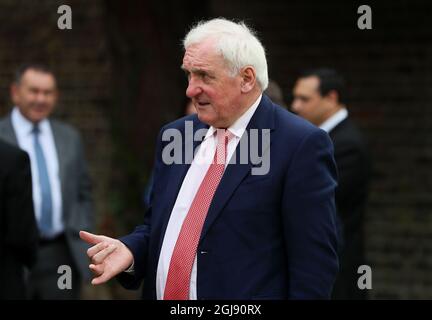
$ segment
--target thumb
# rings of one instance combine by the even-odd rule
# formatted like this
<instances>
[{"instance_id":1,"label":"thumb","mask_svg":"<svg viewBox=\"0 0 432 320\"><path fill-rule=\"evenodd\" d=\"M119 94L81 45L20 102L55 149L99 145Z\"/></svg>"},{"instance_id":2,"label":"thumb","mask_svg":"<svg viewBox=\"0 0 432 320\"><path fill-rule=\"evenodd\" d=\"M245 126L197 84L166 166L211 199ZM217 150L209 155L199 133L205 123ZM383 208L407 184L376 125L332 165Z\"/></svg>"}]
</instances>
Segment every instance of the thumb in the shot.
<instances>
[{"instance_id":1,"label":"thumb","mask_svg":"<svg viewBox=\"0 0 432 320\"><path fill-rule=\"evenodd\" d=\"M102 236L97 235L84 231L80 231L79 234L80 238L89 244L97 244L103 241L104 241L104 237Z\"/></svg>"}]
</instances>

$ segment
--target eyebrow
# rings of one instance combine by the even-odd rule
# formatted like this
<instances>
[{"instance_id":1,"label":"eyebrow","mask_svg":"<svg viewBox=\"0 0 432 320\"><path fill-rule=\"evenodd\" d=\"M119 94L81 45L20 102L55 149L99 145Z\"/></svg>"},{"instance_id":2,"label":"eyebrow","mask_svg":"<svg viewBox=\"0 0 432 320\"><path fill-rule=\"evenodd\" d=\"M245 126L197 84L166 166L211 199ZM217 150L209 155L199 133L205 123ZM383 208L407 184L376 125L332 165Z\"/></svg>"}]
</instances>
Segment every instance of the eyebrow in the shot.
<instances>
[{"instance_id":1,"label":"eyebrow","mask_svg":"<svg viewBox=\"0 0 432 320\"><path fill-rule=\"evenodd\" d=\"M211 76L211 77L215 75L214 74L212 71L204 69L197 68L193 68L190 70L186 69L183 64L181 67L181 68L186 74L187 75L191 73L199 74L203 75L205 74Z\"/></svg>"},{"instance_id":2,"label":"eyebrow","mask_svg":"<svg viewBox=\"0 0 432 320\"><path fill-rule=\"evenodd\" d=\"M47 88L40 88L36 86L32 85L28 87L30 91L31 90L33 91L35 90L47 92L54 92L56 91L56 87L45 89Z\"/></svg>"},{"instance_id":3,"label":"eyebrow","mask_svg":"<svg viewBox=\"0 0 432 320\"><path fill-rule=\"evenodd\" d=\"M295 99L299 99L306 100L310 99L310 96L308 96L300 94L296 95L294 94L293 96Z\"/></svg>"}]
</instances>

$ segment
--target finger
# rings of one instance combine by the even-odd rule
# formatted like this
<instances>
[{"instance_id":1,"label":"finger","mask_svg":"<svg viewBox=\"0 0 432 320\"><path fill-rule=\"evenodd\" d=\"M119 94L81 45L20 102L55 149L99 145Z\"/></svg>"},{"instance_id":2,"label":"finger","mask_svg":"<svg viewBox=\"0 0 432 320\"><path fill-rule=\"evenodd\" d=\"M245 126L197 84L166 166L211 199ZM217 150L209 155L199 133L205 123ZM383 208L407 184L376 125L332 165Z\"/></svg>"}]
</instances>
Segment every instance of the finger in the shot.
<instances>
[{"instance_id":1,"label":"finger","mask_svg":"<svg viewBox=\"0 0 432 320\"><path fill-rule=\"evenodd\" d=\"M108 244L103 242L101 242L96 245L88 249L87 252L88 257L91 258L96 254L102 250L108 247Z\"/></svg>"},{"instance_id":2,"label":"finger","mask_svg":"<svg viewBox=\"0 0 432 320\"><path fill-rule=\"evenodd\" d=\"M104 267L103 264L96 265L94 264L90 264L89 267L92 272L97 276L98 276L102 275L104 271Z\"/></svg>"},{"instance_id":3,"label":"finger","mask_svg":"<svg viewBox=\"0 0 432 320\"><path fill-rule=\"evenodd\" d=\"M90 244L97 244L105 240L105 238L106 237L97 235L84 231L80 231L79 234L80 238L86 242Z\"/></svg>"},{"instance_id":4,"label":"finger","mask_svg":"<svg viewBox=\"0 0 432 320\"><path fill-rule=\"evenodd\" d=\"M112 245L109 245L108 247L102 250L96 254L92 257L92 260L94 264L99 264L103 262L106 258L108 256L116 249L116 246Z\"/></svg>"},{"instance_id":5,"label":"finger","mask_svg":"<svg viewBox=\"0 0 432 320\"><path fill-rule=\"evenodd\" d=\"M105 236L97 235L84 231L80 231L79 234L81 239L90 244L97 244L105 240L106 238Z\"/></svg>"},{"instance_id":6,"label":"finger","mask_svg":"<svg viewBox=\"0 0 432 320\"><path fill-rule=\"evenodd\" d=\"M91 285L97 285L102 284L106 282L112 278L114 276L108 273L109 272L104 272L99 276L93 279L91 283L93 284Z\"/></svg>"}]
</instances>

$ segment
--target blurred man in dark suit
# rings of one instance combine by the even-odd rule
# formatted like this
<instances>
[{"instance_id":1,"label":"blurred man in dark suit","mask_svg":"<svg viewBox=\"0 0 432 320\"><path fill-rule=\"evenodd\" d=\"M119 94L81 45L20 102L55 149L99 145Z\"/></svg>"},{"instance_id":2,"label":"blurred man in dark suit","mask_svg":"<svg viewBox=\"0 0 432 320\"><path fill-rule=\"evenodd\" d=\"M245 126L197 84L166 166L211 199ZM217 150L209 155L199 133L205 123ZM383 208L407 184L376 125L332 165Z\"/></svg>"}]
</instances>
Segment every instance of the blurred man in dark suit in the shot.
<instances>
[{"instance_id":1,"label":"blurred man in dark suit","mask_svg":"<svg viewBox=\"0 0 432 320\"><path fill-rule=\"evenodd\" d=\"M347 109L342 103L342 96L344 88L344 80L337 72L331 69L322 68L305 72L300 76L294 87L292 109L296 113L329 133L334 145L335 158L339 173L338 186L336 192L336 205L340 219L340 229L342 244L340 251L340 259L341 269L333 293L333 299L362 299L366 298L365 291L358 288L357 283L359 275L357 271L359 266L365 264L363 230L365 205L367 198L370 169L369 157L366 144L361 133L349 117Z\"/></svg>"},{"instance_id":2,"label":"blurred man in dark suit","mask_svg":"<svg viewBox=\"0 0 432 320\"><path fill-rule=\"evenodd\" d=\"M90 277L86 254L87 246L80 241L78 231L82 229L91 230L93 225L93 215L91 191L91 183L83 151L82 141L77 130L66 124L50 118L57 104L58 91L55 75L47 66L35 64L27 64L18 69L15 80L11 87L11 96L15 106L10 115L0 120L0 137L26 151L30 157L32 169L34 210L40 233L38 258L35 266L30 275L30 294L33 299L75 299L79 297L81 279ZM64 265L70 266L72 288L63 289L58 287L59 267Z\"/></svg>"},{"instance_id":3,"label":"blurred man in dark suit","mask_svg":"<svg viewBox=\"0 0 432 320\"><path fill-rule=\"evenodd\" d=\"M26 299L25 269L30 267L35 263L38 236L38 232L33 210L32 193L32 183L29 157L26 153L0 140L0 299Z\"/></svg>"}]
</instances>

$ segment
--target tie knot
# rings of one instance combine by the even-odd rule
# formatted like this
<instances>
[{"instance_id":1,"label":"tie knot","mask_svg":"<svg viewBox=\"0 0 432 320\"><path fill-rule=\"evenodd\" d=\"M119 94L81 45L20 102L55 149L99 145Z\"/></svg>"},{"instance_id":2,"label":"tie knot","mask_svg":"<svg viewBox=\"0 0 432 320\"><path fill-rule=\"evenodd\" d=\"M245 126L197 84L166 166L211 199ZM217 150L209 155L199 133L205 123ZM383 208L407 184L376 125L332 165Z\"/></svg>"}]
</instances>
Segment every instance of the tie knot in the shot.
<instances>
[{"instance_id":1,"label":"tie knot","mask_svg":"<svg viewBox=\"0 0 432 320\"><path fill-rule=\"evenodd\" d=\"M40 133L40 129L39 124L34 124L33 126L32 133L37 135L38 134Z\"/></svg>"},{"instance_id":2,"label":"tie knot","mask_svg":"<svg viewBox=\"0 0 432 320\"><path fill-rule=\"evenodd\" d=\"M215 156L214 161L214 163L221 164L225 164L226 161L228 144L229 142L234 136L229 130L223 129L217 129L217 143Z\"/></svg>"},{"instance_id":3,"label":"tie knot","mask_svg":"<svg viewBox=\"0 0 432 320\"><path fill-rule=\"evenodd\" d=\"M217 137L218 145L224 145L228 144L230 140L234 137L234 134L232 133L227 129L217 129Z\"/></svg>"}]
</instances>

